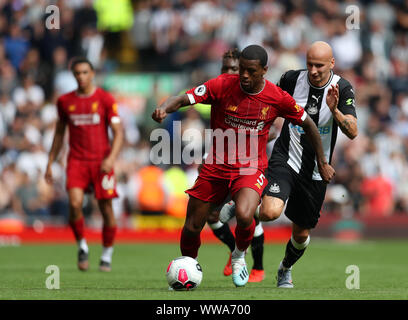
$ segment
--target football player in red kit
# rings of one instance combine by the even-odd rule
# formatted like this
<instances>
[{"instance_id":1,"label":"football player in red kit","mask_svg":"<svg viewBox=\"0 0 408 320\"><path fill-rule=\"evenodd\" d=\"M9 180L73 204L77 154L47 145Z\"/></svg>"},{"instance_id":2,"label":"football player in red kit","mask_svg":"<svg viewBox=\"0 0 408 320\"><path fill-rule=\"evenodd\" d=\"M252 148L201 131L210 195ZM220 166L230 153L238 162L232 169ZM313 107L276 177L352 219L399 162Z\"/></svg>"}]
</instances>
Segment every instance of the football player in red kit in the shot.
<instances>
[{"instance_id":1,"label":"football player in red kit","mask_svg":"<svg viewBox=\"0 0 408 320\"><path fill-rule=\"evenodd\" d=\"M267 54L264 48L253 44L242 51L239 62L239 75L223 74L206 82L182 95L170 97L153 112L152 117L158 122L162 122L168 114L177 111L180 107L197 103L211 103L211 128L213 132L213 140L212 149L206 159L194 186L186 192L190 195L185 223L181 234L180 245L182 255L197 258L199 248L201 244L200 235L210 212L223 201L229 192L236 204L236 215L237 225L235 230L236 242L231 261L233 283L238 287L243 286L248 282L249 276L245 260L245 252L252 240L255 227L254 214L266 185L265 170L267 166L266 146L270 127L277 117L282 117L303 128L317 154L317 164L324 181L329 182L334 174L334 170L328 163L323 151L319 132L314 122L289 94L264 78L267 68Z\"/></svg>"},{"instance_id":2,"label":"football player in red kit","mask_svg":"<svg viewBox=\"0 0 408 320\"><path fill-rule=\"evenodd\" d=\"M110 271L111 267L114 239L116 231L116 223L112 206L112 199L117 197L115 177L113 167L123 142L123 131L115 100L109 93L94 85L93 80L95 74L92 64L86 58L74 58L71 64L71 69L78 85L77 90L63 95L57 100L58 120L45 174L45 178L48 183L52 183L53 179L52 172L52 164L57 157L62 146L66 127L69 127L69 152L66 173L66 186L69 198L69 223L78 244L78 268L83 271L87 270L89 266L88 259L88 247L84 235L84 219L82 209L84 194L92 189L103 217L103 226L102 235L103 249L99 269L103 271ZM108 133L108 126L111 127L113 135L112 145L110 145Z\"/></svg>"}]
</instances>

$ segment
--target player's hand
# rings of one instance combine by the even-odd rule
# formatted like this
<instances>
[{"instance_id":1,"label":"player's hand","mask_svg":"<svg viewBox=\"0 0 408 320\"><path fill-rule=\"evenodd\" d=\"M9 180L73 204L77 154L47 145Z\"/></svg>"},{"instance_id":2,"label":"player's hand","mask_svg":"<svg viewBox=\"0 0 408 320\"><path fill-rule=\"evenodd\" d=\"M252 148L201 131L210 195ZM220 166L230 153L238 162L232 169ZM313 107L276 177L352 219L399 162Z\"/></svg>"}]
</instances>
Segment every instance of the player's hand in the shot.
<instances>
[{"instance_id":1,"label":"player's hand","mask_svg":"<svg viewBox=\"0 0 408 320\"><path fill-rule=\"evenodd\" d=\"M332 84L328 91L326 98L326 102L332 112L334 112L337 108L338 103L339 99L339 86L338 84L334 85Z\"/></svg>"},{"instance_id":2,"label":"player's hand","mask_svg":"<svg viewBox=\"0 0 408 320\"><path fill-rule=\"evenodd\" d=\"M110 173L112 171L114 164L114 160L108 157L103 160L101 164L101 171L105 173Z\"/></svg>"},{"instance_id":3,"label":"player's hand","mask_svg":"<svg viewBox=\"0 0 408 320\"><path fill-rule=\"evenodd\" d=\"M53 177L52 172L51 165L47 165L47 166L44 177L46 182L49 184L52 184L53 182Z\"/></svg>"},{"instance_id":4,"label":"player's hand","mask_svg":"<svg viewBox=\"0 0 408 320\"><path fill-rule=\"evenodd\" d=\"M318 166L319 172L324 182L329 183L330 183L333 178L335 175L335 171L333 167L329 164L326 162Z\"/></svg>"},{"instance_id":5,"label":"player's hand","mask_svg":"<svg viewBox=\"0 0 408 320\"><path fill-rule=\"evenodd\" d=\"M166 118L167 114L167 113L164 109L160 108L156 108L152 115L152 117L155 121L160 123Z\"/></svg>"}]
</instances>

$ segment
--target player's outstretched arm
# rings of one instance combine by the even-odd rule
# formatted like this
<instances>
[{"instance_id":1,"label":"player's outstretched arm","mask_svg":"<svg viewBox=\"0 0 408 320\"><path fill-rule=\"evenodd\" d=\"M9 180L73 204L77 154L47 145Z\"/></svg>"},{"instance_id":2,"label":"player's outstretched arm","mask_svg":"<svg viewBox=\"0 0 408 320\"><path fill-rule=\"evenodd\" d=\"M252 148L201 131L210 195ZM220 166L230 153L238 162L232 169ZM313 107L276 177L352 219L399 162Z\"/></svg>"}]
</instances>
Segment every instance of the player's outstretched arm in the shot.
<instances>
[{"instance_id":1,"label":"player's outstretched arm","mask_svg":"<svg viewBox=\"0 0 408 320\"><path fill-rule=\"evenodd\" d=\"M181 107L189 105L191 105L191 103L187 95L183 93L183 95L169 97L168 99L157 108L155 110L152 115L152 118L156 121L160 123L166 118L167 114L172 113L176 111Z\"/></svg>"},{"instance_id":2,"label":"player's outstretched arm","mask_svg":"<svg viewBox=\"0 0 408 320\"><path fill-rule=\"evenodd\" d=\"M321 138L318 130L313 120L312 120L308 114L305 120L302 125L306 135L311 143L316 153L317 162L320 175L325 182L329 183L335 174L335 170L333 168L328 162L324 154L322 144Z\"/></svg>"},{"instance_id":3,"label":"player's outstretched arm","mask_svg":"<svg viewBox=\"0 0 408 320\"><path fill-rule=\"evenodd\" d=\"M47 183L51 184L53 180L52 175L52 171L51 167L53 162L54 162L58 155L61 149L63 142L66 125L66 124L63 120L59 119L56 124L56 128L51 149L49 153L48 159L48 163L46 169L45 175L45 179Z\"/></svg>"},{"instance_id":4,"label":"player's outstretched arm","mask_svg":"<svg viewBox=\"0 0 408 320\"><path fill-rule=\"evenodd\" d=\"M101 164L101 171L108 173L113 169L114 163L114 162L119 154L120 151L123 144L124 138L124 133L122 124L120 122L114 123L111 122L110 125L113 135L113 139L112 144L111 151L107 158L104 159Z\"/></svg>"},{"instance_id":5,"label":"player's outstretched arm","mask_svg":"<svg viewBox=\"0 0 408 320\"><path fill-rule=\"evenodd\" d=\"M326 102L330 109L333 115L333 117L343 133L350 139L353 139L358 135L357 120L353 115L349 114L344 114L338 109L339 95L339 86L338 84L335 86L333 85L329 88L328 93L326 98Z\"/></svg>"}]
</instances>

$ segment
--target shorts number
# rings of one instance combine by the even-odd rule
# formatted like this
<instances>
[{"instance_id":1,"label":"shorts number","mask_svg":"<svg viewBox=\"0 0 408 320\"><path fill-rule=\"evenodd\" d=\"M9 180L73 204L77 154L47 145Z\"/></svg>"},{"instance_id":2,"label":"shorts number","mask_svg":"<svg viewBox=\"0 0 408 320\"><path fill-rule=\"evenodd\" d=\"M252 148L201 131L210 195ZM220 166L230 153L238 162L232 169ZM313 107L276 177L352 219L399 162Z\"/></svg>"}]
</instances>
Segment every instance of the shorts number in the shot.
<instances>
[{"instance_id":1,"label":"shorts number","mask_svg":"<svg viewBox=\"0 0 408 320\"><path fill-rule=\"evenodd\" d=\"M262 186L264 182L266 177L265 178L264 174L260 174L257 180L257 183L261 186Z\"/></svg>"}]
</instances>

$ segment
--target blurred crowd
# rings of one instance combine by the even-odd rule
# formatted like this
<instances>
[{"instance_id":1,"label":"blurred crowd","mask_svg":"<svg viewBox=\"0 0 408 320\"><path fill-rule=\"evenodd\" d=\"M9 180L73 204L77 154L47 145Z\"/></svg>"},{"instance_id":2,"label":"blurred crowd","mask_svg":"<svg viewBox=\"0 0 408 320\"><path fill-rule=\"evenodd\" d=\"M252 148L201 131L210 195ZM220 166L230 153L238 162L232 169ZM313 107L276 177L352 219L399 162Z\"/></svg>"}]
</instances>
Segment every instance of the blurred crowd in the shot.
<instances>
[{"instance_id":1,"label":"blurred crowd","mask_svg":"<svg viewBox=\"0 0 408 320\"><path fill-rule=\"evenodd\" d=\"M241 49L250 44L260 44L266 48L269 56L267 78L276 83L286 70L306 68L305 53L309 44L319 39L331 43L336 61L335 72L347 79L354 87L360 135L352 141L339 134L333 162L337 172L335 180L328 188L324 211L342 215L387 216L408 213L408 0L381 1L283 0L234 1L230 0L193 1L189 0L122 0L118 1L98 0L0 0L0 217L20 217L29 225L38 220L64 224L67 220L68 206L65 185L65 166L67 146L54 167L55 182L53 186L47 185L43 177L57 117L55 103L58 96L76 88L75 80L68 69L70 59L77 55L85 56L95 65L100 85L105 76L116 72L155 73L168 72L188 75L184 89L194 86L220 73L222 54L231 47ZM187 200L183 191L192 185L197 175L198 164L152 166L149 157L151 147L150 134L158 125L149 120L150 114L164 96L153 89L152 94L143 97L144 115L132 114L127 107L119 108L126 129L126 143L116 164L119 198L113 202L119 225L126 225L126 218L135 213L183 216ZM208 112L193 108L173 115L164 125L171 129L171 120L182 120L182 132L192 127L203 133L208 126ZM87 197L84 210L89 222L101 223L93 197ZM45 10L50 4L59 9L58 28L47 28L53 13Z\"/></svg>"}]
</instances>

